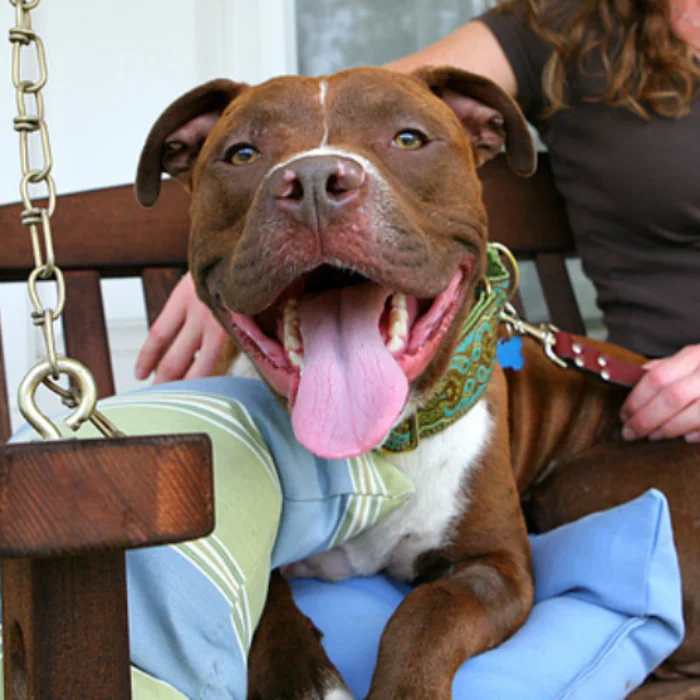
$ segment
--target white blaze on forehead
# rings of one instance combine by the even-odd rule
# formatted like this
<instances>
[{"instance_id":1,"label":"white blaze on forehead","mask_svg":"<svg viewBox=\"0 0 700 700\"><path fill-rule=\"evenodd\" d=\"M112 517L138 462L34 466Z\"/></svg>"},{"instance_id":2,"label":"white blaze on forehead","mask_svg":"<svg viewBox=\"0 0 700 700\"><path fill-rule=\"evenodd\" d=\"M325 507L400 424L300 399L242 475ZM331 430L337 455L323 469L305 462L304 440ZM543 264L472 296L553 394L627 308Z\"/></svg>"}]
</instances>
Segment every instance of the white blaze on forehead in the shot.
<instances>
[{"instance_id":1,"label":"white blaze on forehead","mask_svg":"<svg viewBox=\"0 0 700 700\"><path fill-rule=\"evenodd\" d=\"M319 88L319 99L323 112L324 132L320 146L324 148L327 144L329 132L328 117L326 107L326 100L328 85L327 80L321 80Z\"/></svg>"},{"instance_id":2,"label":"white blaze on forehead","mask_svg":"<svg viewBox=\"0 0 700 700\"><path fill-rule=\"evenodd\" d=\"M328 81L322 78L319 82L319 102L322 108L323 114L324 133L320 145L315 148L297 152L285 160L273 166L266 174L264 180L272 176L277 170L287 167L297 160L308 157L334 155L352 160L358 164L371 176L383 183L384 179L372 161L358 153L347 149L328 147L329 127L327 105Z\"/></svg>"}]
</instances>

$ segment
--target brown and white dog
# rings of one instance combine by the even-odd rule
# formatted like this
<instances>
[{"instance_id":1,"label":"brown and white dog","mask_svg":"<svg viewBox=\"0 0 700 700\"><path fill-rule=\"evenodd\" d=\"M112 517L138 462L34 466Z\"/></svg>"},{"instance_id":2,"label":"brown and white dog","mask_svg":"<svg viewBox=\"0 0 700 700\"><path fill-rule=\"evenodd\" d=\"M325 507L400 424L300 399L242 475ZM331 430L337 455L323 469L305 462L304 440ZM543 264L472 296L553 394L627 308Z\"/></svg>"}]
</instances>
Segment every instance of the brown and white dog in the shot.
<instances>
[{"instance_id":1,"label":"brown and white dog","mask_svg":"<svg viewBox=\"0 0 700 700\"><path fill-rule=\"evenodd\" d=\"M158 197L162 170L181 180L192 194L190 266L199 293L289 410L297 439L314 453L338 459L380 447L391 429L430 398L447 367L486 265L487 220L476 169L505 145L511 166L524 176L534 171L536 154L520 109L498 87L480 77L450 68L425 68L409 76L365 67L323 78L281 77L254 88L221 79L200 86L173 103L156 122L146 142L138 169L137 194L141 204L152 205ZM671 504L684 578L687 638L666 666L681 677L700 673L700 637L696 625L700 576L696 494L700 485L700 461L697 449L684 443L626 444L616 438L625 391L552 366L537 346L525 341L525 369L515 374L496 368L483 395L465 416L412 451L388 456L416 485L415 499L376 526L337 549L291 566L286 575L315 575L330 579L385 571L399 579L421 583L402 603L385 629L369 697L375 700L450 699L453 675L465 659L500 644L523 624L534 601L530 553L520 498L527 497L535 524L542 529L627 500L654 486L664 490ZM296 609L284 578L276 572L250 656L249 698L347 698L351 695L323 651L313 625ZM605 351L638 363L643 359L608 345Z\"/></svg>"}]
</instances>

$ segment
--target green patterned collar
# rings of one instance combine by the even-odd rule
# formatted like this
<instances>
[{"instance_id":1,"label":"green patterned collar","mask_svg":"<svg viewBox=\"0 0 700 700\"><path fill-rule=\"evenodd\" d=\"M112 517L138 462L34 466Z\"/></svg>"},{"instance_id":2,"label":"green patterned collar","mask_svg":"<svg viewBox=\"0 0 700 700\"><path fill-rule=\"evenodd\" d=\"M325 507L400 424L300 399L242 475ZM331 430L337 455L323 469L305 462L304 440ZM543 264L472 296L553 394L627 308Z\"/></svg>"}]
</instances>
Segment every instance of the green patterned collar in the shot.
<instances>
[{"instance_id":1,"label":"green patterned collar","mask_svg":"<svg viewBox=\"0 0 700 700\"><path fill-rule=\"evenodd\" d=\"M497 248L489 243L488 252L487 285L480 287L476 302L463 326L459 342L446 373L439 381L434 395L417 412L393 429L381 449L393 453L409 451L417 447L421 438L427 437L444 430L466 414L481 396L491 376L496 359L496 352L500 311L508 300L510 292L510 274L500 258Z\"/></svg>"}]
</instances>

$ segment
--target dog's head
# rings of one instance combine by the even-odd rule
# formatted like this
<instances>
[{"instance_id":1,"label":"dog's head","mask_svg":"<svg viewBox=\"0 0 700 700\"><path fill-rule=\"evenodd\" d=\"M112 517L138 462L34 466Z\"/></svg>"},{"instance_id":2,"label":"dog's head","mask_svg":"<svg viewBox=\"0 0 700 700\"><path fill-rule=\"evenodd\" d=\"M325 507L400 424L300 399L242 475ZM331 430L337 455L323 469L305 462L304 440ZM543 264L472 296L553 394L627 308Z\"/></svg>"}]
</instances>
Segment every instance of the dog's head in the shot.
<instances>
[{"instance_id":1,"label":"dog's head","mask_svg":"<svg viewBox=\"0 0 700 700\"><path fill-rule=\"evenodd\" d=\"M451 68L426 68L407 76L375 68L353 69L326 78L284 77L253 87L222 80L212 81L184 95L163 113L147 138L139 165L136 185L139 202L151 206L158 196L161 170L182 181L192 194L190 264L198 292L251 359L273 390L288 402L296 437L313 452L333 459L363 453L382 443L409 403L426 400L446 368L485 266L486 220L476 168L505 146L513 169L527 175L535 169L535 149L520 110L498 87L481 77Z\"/></svg>"}]
</instances>

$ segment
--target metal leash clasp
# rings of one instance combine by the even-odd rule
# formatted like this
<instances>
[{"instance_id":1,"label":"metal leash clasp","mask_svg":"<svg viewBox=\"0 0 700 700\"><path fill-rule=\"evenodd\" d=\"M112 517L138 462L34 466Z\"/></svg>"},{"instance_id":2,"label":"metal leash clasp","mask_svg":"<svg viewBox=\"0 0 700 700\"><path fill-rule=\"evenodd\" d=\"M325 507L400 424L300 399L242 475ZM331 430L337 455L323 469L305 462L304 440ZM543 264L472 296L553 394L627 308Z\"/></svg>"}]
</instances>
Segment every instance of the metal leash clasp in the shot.
<instances>
[{"instance_id":1,"label":"metal leash clasp","mask_svg":"<svg viewBox=\"0 0 700 700\"><path fill-rule=\"evenodd\" d=\"M562 368L568 368L567 363L554 352L554 346L556 341L555 334L560 330L551 323L543 323L536 326L528 323L520 318L513 304L507 303L504 307L500 314L500 320L507 325L508 328L520 335L526 335L531 337L538 341L542 346L546 356L555 364Z\"/></svg>"}]
</instances>

